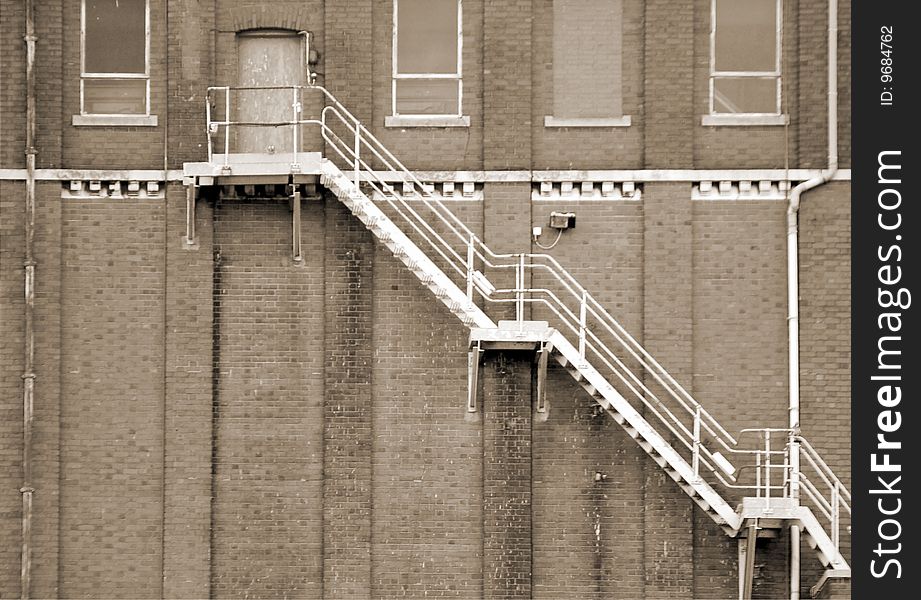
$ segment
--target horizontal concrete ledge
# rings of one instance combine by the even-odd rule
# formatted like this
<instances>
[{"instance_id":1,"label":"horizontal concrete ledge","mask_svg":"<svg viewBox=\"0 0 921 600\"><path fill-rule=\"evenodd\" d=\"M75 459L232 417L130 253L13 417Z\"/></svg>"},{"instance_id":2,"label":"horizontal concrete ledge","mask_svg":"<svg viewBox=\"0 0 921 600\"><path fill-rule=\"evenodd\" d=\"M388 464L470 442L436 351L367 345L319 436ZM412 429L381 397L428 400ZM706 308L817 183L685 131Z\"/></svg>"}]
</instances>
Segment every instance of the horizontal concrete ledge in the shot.
<instances>
[{"instance_id":1,"label":"horizontal concrete ledge","mask_svg":"<svg viewBox=\"0 0 921 600\"><path fill-rule=\"evenodd\" d=\"M704 126L780 126L788 124L789 120L788 115L769 115L747 114L720 114L716 115L703 115L700 123Z\"/></svg>"},{"instance_id":2,"label":"horizontal concrete ledge","mask_svg":"<svg viewBox=\"0 0 921 600\"><path fill-rule=\"evenodd\" d=\"M418 171L413 174L423 182L499 182L519 183L549 181L614 181L659 182L733 181L740 180L804 181L821 174L820 169L728 169L722 170L666 169L634 170L577 170L493 171ZM183 171L179 169L163 170L37 169L35 178L42 181L95 180L107 181L122 180L133 180L182 181ZM26 180L26 169L0 169L0 180ZM393 172L377 172L378 176L385 181L392 182L402 181L400 174ZM851 181L851 169L841 169L834 176L833 181Z\"/></svg>"},{"instance_id":3,"label":"horizontal concrete ledge","mask_svg":"<svg viewBox=\"0 0 921 600\"><path fill-rule=\"evenodd\" d=\"M74 180L95 181L183 181L183 170L173 169L165 171L161 169L135 170L129 169L37 169L35 173L36 180L43 181L67 181ZM26 169L0 169L0 180L26 180Z\"/></svg>"},{"instance_id":4,"label":"horizontal concrete ledge","mask_svg":"<svg viewBox=\"0 0 921 600\"><path fill-rule=\"evenodd\" d=\"M130 126L153 127L158 125L158 117L155 115L73 115L71 123L75 126Z\"/></svg>"},{"instance_id":5,"label":"horizontal concrete ledge","mask_svg":"<svg viewBox=\"0 0 921 600\"><path fill-rule=\"evenodd\" d=\"M402 128L425 127L470 127L470 116L410 116L400 115L398 116L385 116L385 127Z\"/></svg>"},{"instance_id":6,"label":"horizontal concrete ledge","mask_svg":"<svg viewBox=\"0 0 921 600\"><path fill-rule=\"evenodd\" d=\"M631 124L631 118L628 114L620 117L600 118L560 118L552 116L545 116L544 121L544 126L550 128L554 128L573 127L577 128L594 127L629 127Z\"/></svg>"}]
</instances>

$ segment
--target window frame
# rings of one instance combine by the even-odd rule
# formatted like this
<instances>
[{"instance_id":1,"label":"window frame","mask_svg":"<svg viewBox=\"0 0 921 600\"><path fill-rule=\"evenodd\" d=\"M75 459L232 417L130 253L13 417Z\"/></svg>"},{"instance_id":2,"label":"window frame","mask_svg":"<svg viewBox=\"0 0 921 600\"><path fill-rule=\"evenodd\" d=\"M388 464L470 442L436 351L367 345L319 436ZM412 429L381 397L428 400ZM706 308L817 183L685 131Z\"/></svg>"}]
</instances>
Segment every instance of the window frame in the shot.
<instances>
[{"instance_id":1,"label":"window frame","mask_svg":"<svg viewBox=\"0 0 921 600\"><path fill-rule=\"evenodd\" d=\"M782 108L783 80L782 76L783 0L774 0L776 24L775 33L775 68L770 71L717 71L716 63L717 2L725 0L711 0L710 21L710 49L708 87L709 117L710 123L706 119L704 124L734 124L732 121L738 119L760 119L765 122L755 124L785 124L787 120L783 117ZM776 91L775 96L775 112L740 112L736 113L715 111L715 81L721 78L750 79L774 79ZM716 120L725 120L725 123L721 123Z\"/></svg>"},{"instance_id":2,"label":"window frame","mask_svg":"<svg viewBox=\"0 0 921 600\"><path fill-rule=\"evenodd\" d=\"M100 117L114 119L128 120L139 118L146 118L151 116L150 97L151 93L150 72L151 25L150 10L150 0L145 0L145 48L144 73L88 73L85 66L86 50L86 0L81 0L80 45L80 117ZM132 79L145 81L145 111L141 113L97 113L87 112L85 108L85 95L84 91L85 83L87 79L91 80L114 79Z\"/></svg>"},{"instance_id":3,"label":"window frame","mask_svg":"<svg viewBox=\"0 0 921 600\"><path fill-rule=\"evenodd\" d=\"M447 124L436 122L447 119L463 119L463 83L462 60L463 41L462 0L456 0L457 8L457 57L455 73L400 73L398 60L399 10L399 0L393 0L393 23L391 72L391 114L394 121L405 119L428 121L434 124ZM397 85L399 80L453 80L457 82L457 109L455 113L436 114L432 113L400 113L397 109Z\"/></svg>"}]
</instances>

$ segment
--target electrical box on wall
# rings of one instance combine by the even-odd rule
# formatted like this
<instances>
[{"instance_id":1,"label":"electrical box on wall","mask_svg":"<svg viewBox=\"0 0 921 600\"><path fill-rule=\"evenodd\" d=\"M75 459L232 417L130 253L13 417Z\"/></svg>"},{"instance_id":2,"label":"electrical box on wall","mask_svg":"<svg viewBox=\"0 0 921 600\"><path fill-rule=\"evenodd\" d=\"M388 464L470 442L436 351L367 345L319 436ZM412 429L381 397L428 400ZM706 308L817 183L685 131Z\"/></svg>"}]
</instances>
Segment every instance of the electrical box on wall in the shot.
<instances>
[{"instance_id":1,"label":"electrical box on wall","mask_svg":"<svg viewBox=\"0 0 921 600\"><path fill-rule=\"evenodd\" d=\"M555 211L550 213L550 221L549 225L551 228L560 229L560 230L574 228L576 223L576 217L575 213L569 212L559 212Z\"/></svg>"}]
</instances>

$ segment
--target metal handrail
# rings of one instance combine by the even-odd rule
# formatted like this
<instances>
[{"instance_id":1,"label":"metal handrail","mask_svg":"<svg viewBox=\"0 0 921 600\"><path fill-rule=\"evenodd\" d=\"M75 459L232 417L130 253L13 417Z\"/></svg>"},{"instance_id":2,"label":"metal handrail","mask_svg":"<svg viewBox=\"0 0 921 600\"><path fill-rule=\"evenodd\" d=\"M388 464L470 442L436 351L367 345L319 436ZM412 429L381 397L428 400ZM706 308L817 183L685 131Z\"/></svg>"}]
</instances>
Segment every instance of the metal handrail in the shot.
<instances>
[{"instance_id":1,"label":"metal handrail","mask_svg":"<svg viewBox=\"0 0 921 600\"><path fill-rule=\"evenodd\" d=\"M746 429L734 438L552 255L538 253L495 253L432 193L431 189L410 171L350 112L327 89L317 85L294 86L209 86L206 103L209 162L213 162L213 135L224 129L224 162L228 161L231 128L240 126L293 127L292 146L296 163L302 125L316 125L330 150L353 169L353 185L376 191L388 206L432 249L455 275L466 282L468 299L473 300L474 293L488 303L515 303L517 319L523 319L525 303L548 308L563 328L577 338L580 357L589 363L589 357L607 369L631 396L662 423L688 453L696 477L707 470L726 488L752 490L769 498L775 492L787 496L793 495L792 480L803 482L806 494L832 522L836 542L839 506L850 512L850 493L808 442L788 429ZM231 95L232 91L292 90L292 119L260 122L231 120ZM656 382L684 416L680 418L611 348L602 337L608 338L626 351L630 359ZM832 491L827 499L809 478L799 472L793 474L789 454L792 443L803 449L807 464ZM319 92L326 101L318 119L302 119L302 92ZM495 288L483 272L488 269L514 270L514 288ZM563 298L548 287L528 287L526 273L547 273L563 292ZM400 183L413 189L412 198L396 192L393 185L379 173L396 173ZM224 120L212 119L212 94L224 94ZM764 447L741 448L739 438L748 433L758 433L764 442ZM733 456L753 458L754 464L735 465L710 447L712 443ZM449 242L419 210L429 211L455 242ZM741 484L737 475L749 467L755 470L755 484ZM771 433L788 443L783 450L772 448ZM781 483L771 482L771 472L781 470ZM353 140L344 139L335 129L344 130ZM373 160L385 167L383 172L372 167ZM717 465L728 462L729 472ZM578 306L571 309L564 298Z\"/></svg>"}]
</instances>

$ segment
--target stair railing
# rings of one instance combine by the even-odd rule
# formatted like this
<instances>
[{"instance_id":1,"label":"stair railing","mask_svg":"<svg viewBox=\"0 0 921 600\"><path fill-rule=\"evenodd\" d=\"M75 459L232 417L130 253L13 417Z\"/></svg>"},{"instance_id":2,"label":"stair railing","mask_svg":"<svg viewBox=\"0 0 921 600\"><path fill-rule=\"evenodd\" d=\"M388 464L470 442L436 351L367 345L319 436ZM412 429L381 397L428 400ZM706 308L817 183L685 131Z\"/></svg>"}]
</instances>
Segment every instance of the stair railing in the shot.
<instances>
[{"instance_id":1,"label":"stair railing","mask_svg":"<svg viewBox=\"0 0 921 600\"><path fill-rule=\"evenodd\" d=\"M322 85L233 88L228 86L208 87L207 120L209 162L214 160L212 137L223 130L224 166L228 167L232 126L292 126L292 149L296 164L304 126L318 126L328 149L351 171L352 184L377 196L438 256L442 266L472 302L476 294L485 302L513 304L517 321L524 321L527 304L552 316L552 326L575 337L581 360L605 368L623 394L664 426L683 450L697 477L708 471L725 488L754 491L758 494L783 496L802 489L830 521L835 541L839 540L840 507L849 511L850 494L810 445L797 435L792 443L799 444L816 480L792 471L788 449L778 451L771 446L770 431L778 438L793 437L788 430L756 430L768 438L765 447L744 448L631 334L553 256L537 253L495 253L433 194L432 187L419 180L353 115ZM240 122L231 120L231 94L236 90L260 90L292 89L292 119L269 122ZM318 119L303 119L302 93L319 92L326 101ZM486 270L507 271L514 275L514 287L496 288L485 274ZM214 119L211 110L212 92L224 93L224 119ZM755 482L745 483L738 477L746 468L755 470ZM535 287L528 283L542 276L550 276L551 286ZM656 393L636 372L647 374L662 393ZM610 348L613 344L626 350L630 365ZM722 452L751 462L737 467ZM829 498L819 492L817 484L830 486ZM782 471L779 484L773 472ZM409 198L400 191L411 190Z\"/></svg>"}]
</instances>

